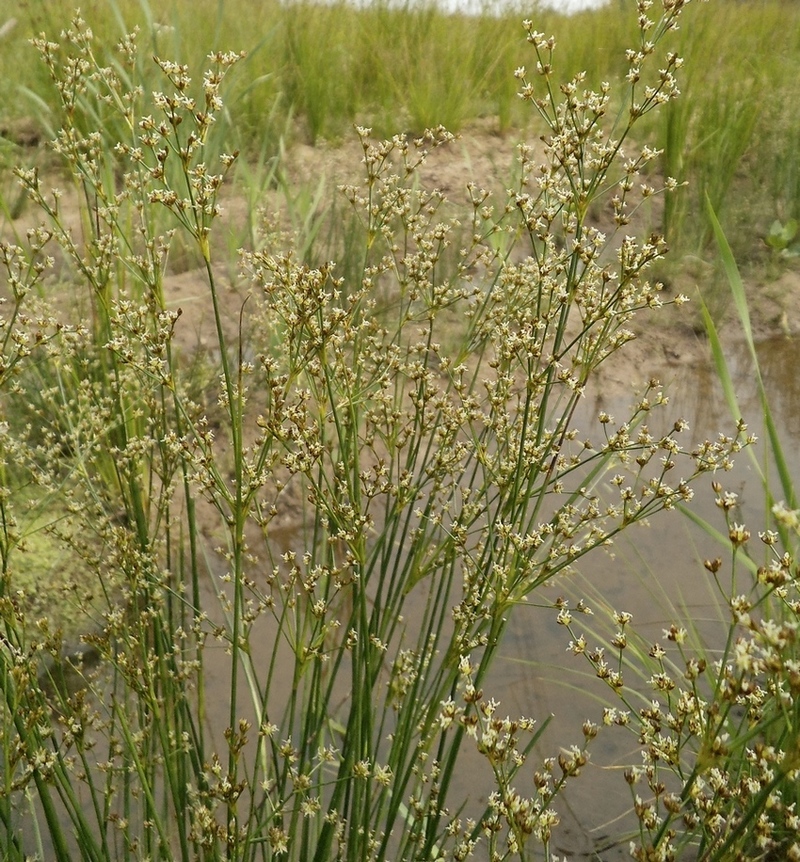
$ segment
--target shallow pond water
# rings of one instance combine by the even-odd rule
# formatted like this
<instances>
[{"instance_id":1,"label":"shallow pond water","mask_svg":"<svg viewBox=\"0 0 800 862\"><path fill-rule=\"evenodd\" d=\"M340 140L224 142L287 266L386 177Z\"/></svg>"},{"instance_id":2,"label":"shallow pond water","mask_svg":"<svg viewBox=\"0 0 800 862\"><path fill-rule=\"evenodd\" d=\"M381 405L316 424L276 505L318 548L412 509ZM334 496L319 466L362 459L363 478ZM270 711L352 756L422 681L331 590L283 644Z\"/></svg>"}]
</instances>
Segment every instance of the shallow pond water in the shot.
<instances>
[{"instance_id":1,"label":"shallow pond water","mask_svg":"<svg viewBox=\"0 0 800 862\"><path fill-rule=\"evenodd\" d=\"M585 718L600 723L603 705L614 705L609 690L593 677L586 661L567 652L568 632L556 623L552 602L560 595L584 599L597 610L591 624L603 627L602 606L632 613L634 628L652 641L663 640L663 630L673 622L689 626L712 648L724 625L717 592L701 560L725 554L725 550L678 511L656 515L647 527L634 527L608 550L591 553L580 564L576 575L549 584L513 615L497 662L483 686L486 696L500 700L500 715L534 717L540 724L552 716L539 749L524 774L529 781L538 759L558 754L560 748L582 741L581 726ZM631 814L631 793L622 776L623 767L640 761L633 734L621 728L608 728L594 741L591 762L558 803L562 822L557 832L556 850L570 859L628 860L628 839L621 837L636 824ZM718 381L709 362L680 366L665 366L660 375L670 396L670 406L662 412L668 427L680 416L688 421L687 445L733 431L736 423L731 419ZM762 344L758 350L762 374L793 474L800 477L800 378L793 372L797 342L781 339ZM716 475L726 489L739 493L742 503L736 519L749 524L754 535L763 525L763 498L757 473L747 452L740 454L732 472ZM730 349L728 359L742 414L751 431L763 438L759 401L752 369L745 348ZM489 764L475 751L465 751L452 799L471 797L470 814L480 813L493 786ZM622 420L635 396L611 396L605 391L588 395L576 423L582 430L594 427L601 409ZM719 530L725 527L708 474L696 486L692 510ZM228 717L226 700L212 696L212 722L223 726ZM221 694L227 693L226 660L222 657L218 678Z\"/></svg>"},{"instance_id":2,"label":"shallow pond water","mask_svg":"<svg viewBox=\"0 0 800 862\"><path fill-rule=\"evenodd\" d=\"M582 560L576 575L547 585L512 617L496 666L483 686L486 696L500 700L500 715L534 717L540 724L552 716L539 749L524 773L528 781L540 758L558 754L560 748L582 741L581 726L585 718L600 723L603 705L614 705L609 690L593 677L586 661L567 652L568 632L556 623L552 602L560 595L584 599L597 610L591 624L603 627L602 606L632 613L634 628L652 641L663 640L663 630L673 622L687 624L712 648L723 629L723 615L712 579L701 563L704 558L726 555L722 547L677 511L655 516L648 527L634 527L608 550L595 551ZM633 734L621 728L608 728L594 741L591 762L560 800L556 850L570 859L629 859L626 831L634 827L630 791L622 776L623 767L640 761ZM662 415L667 427L680 417L688 421L687 445L733 431L735 426L710 362L665 367L659 372L671 402ZM793 372L797 342L781 339L761 344L758 351L762 374L793 474L800 476L800 378ZM748 453L740 453L732 472L716 475L726 488L741 495L741 510L735 518L749 524L754 535L763 525L763 496L757 474ZM466 750L451 800L471 797L469 813L480 813L493 786L489 764L476 752ZM750 429L763 439L758 394L746 349L730 349L728 359L742 414ZM605 392L588 394L576 423L582 430L596 427L596 415L603 409L622 421L635 395L612 396ZM692 509L719 530L725 526L708 475L696 485ZM228 720L226 658L221 655L219 670L210 662L206 667L218 683L221 697L210 696L212 724L223 726ZM243 697L241 707L246 715L248 705Z\"/></svg>"},{"instance_id":3,"label":"shallow pond water","mask_svg":"<svg viewBox=\"0 0 800 862\"><path fill-rule=\"evenodd\" d=\"M724 548L677 511L658 514L648 527L629 530L610 550L587 555L570 581L551 584L542 593L550 601L561 595L585 599L589 605L633 613L633 626L655 643L673 621L694 628L708 648L719 642L723 617L712 578L702 564L702 559L727 556ZM599 723L603 705L614 705L610 690L594 677L585 659L567 652L568 632L556 623L552 608L521 608L512 620L501 658L492 676L491 694L503 702L502 713L529 715L541 720L552 714L540 753L542 757L557 753L560 746L581 742L581 723L587 718ZM562 822L556 846L570 859L628 859L628 841L619 838L636 823L631 813L631 793L622 776L623 765L640 762L633 734L620 728L608 728L594 742L590 764L561 801ZM800 376L796 371L797 341L777 339L759 345L757 358L792 476L800 477ZM733 425L717 378L709 364L665 369L661 377L670 395L669 418L684 417L689 423L692 442L715 436L718 431L731 432ZM754 537L764 526L764 498L758 474L748 453L739 453L733 471L715 476L727 490L739 493L741 506L734 520L748 524ZM760 405L751 362L744 347L729 350L728 361L743 417L759 440L755 450L764 465L764 438ZM691 509L719 530L724 530L723 514L715 505L710 475L698 484ZM629 399L602 399L600 406L588 397L582 421L587 423L599 408L623 417ZM602 625L599 610L590 621L593 628ZM610 624L606 619L605 633L610 635Z\"/></svg>"}]
</instances>

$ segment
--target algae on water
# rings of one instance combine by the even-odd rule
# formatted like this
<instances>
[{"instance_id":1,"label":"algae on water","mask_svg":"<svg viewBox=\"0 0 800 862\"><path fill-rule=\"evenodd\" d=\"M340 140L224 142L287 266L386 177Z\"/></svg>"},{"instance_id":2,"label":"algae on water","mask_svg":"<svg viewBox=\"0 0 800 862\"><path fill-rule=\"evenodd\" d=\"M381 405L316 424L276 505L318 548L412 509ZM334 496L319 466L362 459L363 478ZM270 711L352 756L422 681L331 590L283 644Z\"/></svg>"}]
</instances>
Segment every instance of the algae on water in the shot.
<instances>
[{"instance_id":1,"label":"algae on water","mask_svg":"<svg viewBox=\"0 0 800 862\"><path fill-rule=\"evenodd\" d=\"M107 585L103 586L96 572L71 545L64 531L58 528L65 522L67 512L63 502L55 501L35 512L27 523L19 524L20 540L10 544L2 592L23 620L22 639L28 642L45 634L60 635L63 656L82 652L81 640L84 635L96 632L102 627L102 610L108 607Z\"/></svg>"}]
</instances>

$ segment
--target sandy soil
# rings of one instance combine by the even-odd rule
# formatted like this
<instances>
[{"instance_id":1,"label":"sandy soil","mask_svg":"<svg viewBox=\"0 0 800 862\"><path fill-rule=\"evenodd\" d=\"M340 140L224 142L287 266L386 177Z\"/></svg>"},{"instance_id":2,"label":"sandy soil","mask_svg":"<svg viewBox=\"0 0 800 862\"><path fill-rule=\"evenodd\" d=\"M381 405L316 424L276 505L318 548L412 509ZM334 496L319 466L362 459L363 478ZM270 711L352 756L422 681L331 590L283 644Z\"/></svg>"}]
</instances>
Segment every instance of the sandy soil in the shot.
<instances>
[{"instance_id":1,"label":"sandy soil","mask_svg":"<svg viewBox=\"0 0 800 862\"><path fill-rule=\"evenodd\" d=\"M664 301L679 293L689 296L692 302L679 308L674 306L640 314L632 327L638 336L604 373L606 386L616 382L629 389L631 382L661 375L666 368L708 361L709 353L698 301L701 292L711 310L724 341L740 341L742 336L724 277L713 262L690 257L680 260L668 255L664 267L653 275L665 283ZM517 170L517 137L496 135L488 121L474 125L459 135L455 142L430 153L421 172L421 183L428 188L439 188L455 204L467 201L466 184L472 180L491 191L496 205L504 203L504 190L513 186ZM757 340L800 336L800 267L787 261L776 261L767 274L764 266L744 274L754 335ZM359 183L361 176L361 147L354 134L353 139L336 145L324 144L314 147L302 144L295 145L286 155L289 177L298 184L318 181L321 175L328 177L331 183ZM659 230L660 198L645 214L646 223L633 226L631 230ZM614 226L611 211L608 207L597 213L595 224L610 235ZM537 141L525 140L526 144L535 146Z\"/></svg>"},{"instance_id":2,"label":"sandy soil","mask_svg":"<svg viewBox=\"0 0 800 862\"><path fill-rule=\"evenodd\" d=\"M456 208L467 202L466 183L473 181L492 192L495 205L504 204L504 190L513 186L517 170L518 135L497 136L489 120L472 125L450 144L430 152L421 172L421 185L441 190ZM708 355L697 302L679 309L671 308L638 316L635 327L639 339L626 349L627 362L611 371L629 384L635 369L649 376L662 366L701 361ZM354 134L342 142L312 146L298 142L287 150L283 166L290 188L315 190L321 183L325 200L342 184L360 184L363 173L361 144ZM800 267L778 261L767 279L763 271L746 277L754 332L758 339L800 335ZM740 335L724 281L712 263L690 258L679 260L672 256L658 277L666 283L665 300L680 292L695 300L701 290L716 318L724 338L738 339ZM173 254L176 268L167 285L169 299L184 310L179 336L186 346L207 347L214 341L203 283L205 273L192 271L192 261ZM229 189L223 196L225 214L219 227L221 250L219 272L242 299L248 288L236 284L233 248L244 235L249 205L243 192ZM49 158L34 123L23 120L0 130L0 135L17 145L21 162L48 164ZM38 220L32 207L22 207L20 217L11 225L0 226L0 238L16 232L21 235ZM279 213L286 208L284 192L267 189L258 202L265 210ZM73 195L67 190L62 207L74 232L80 229ZM645 213L646 223L632 226L631 231L658 229L659 211L658 202ZM613 224L609 207L596 213L596 225L610 234ZM238 318L238 303L231 301L228 306ZM6 177L3 187L9 189L11 181ZM526 140L526 144L536 146L536 140Z\"/></svg>"}]
</instances>

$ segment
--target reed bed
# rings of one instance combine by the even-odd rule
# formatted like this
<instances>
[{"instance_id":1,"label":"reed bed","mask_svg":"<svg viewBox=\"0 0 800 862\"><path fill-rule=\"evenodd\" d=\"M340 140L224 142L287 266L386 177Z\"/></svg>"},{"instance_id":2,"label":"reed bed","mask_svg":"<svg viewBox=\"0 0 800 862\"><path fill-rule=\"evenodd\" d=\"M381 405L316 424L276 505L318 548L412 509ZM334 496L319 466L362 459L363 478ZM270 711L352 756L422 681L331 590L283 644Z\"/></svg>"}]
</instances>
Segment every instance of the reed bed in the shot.
<instances>
[{"instance_id":1,"label":"reed bed","mask_svg":"<svg viewBox=\"0 0 800 862\"><path fill-rule=\"evenodd\" d=\"M483 15L450 14L426 3L372 3L361 9L348 4L220 2L203 0L191 4L170 0L155 11L148 3L114 1L86 6L99 40L111 45L135 25L141 27L147 49L197 66L210 51L235 47L248 55L231 82L223 121L234 145L252 156L267 144L274 154L281 139L338 139L351 135L354 122L374 128L377 134L417 133L441 123L454 133L479 118L490 118L499 133L538 134L542 132L518 99L512 73L525 57L520 19L530 16L541 31L563 33L558 60L567 79L584 70L592 87L625 73L625 51L636 32L632 4L617 3L565 17L550 10L506 7L500 12L488 5ZM674 48L687 61L681 85L687 96L640 128L641 138L664 150L658 170L689 184L687 193L668 201L663 231L678 254L702 254L713 246L702 201L709 195L740 263L756 260L767 253L763 241L775 219L782 224L800 216L800 186L796 166L797 121L792 107L798 100L800 53L800 12L794 3L780 2L736 3L723 1L689 8ZM0 5L0 19L17 22L1 37L0 70L10 84L0 100L0 121L8 124L24 116L46 126L54 109L49 82L26 43L44 29L52 34L68 24L73 8L64 0Z\"/></svg>"}]
</instances>

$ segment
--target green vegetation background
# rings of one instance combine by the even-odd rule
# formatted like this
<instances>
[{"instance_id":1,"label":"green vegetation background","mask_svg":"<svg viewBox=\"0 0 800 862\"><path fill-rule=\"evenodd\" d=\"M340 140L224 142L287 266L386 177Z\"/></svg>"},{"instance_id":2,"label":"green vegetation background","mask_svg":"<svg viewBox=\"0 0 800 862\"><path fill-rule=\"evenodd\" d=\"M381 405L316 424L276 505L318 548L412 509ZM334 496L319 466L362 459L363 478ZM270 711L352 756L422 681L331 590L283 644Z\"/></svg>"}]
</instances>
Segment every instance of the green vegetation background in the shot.
<instances>
[{"instance_id":1,"label":"green vegetation background","mask_svg":"<svg viewBox=\"0 0 800 862\"><path fill-rule=\"evenodd\" d=\"M447 14L426 3L388 4L380 0L361 10L337 1L331 4L259 2L248 0L168 0L157 11L145 0L89 0L80 10L96 31L98 44L112 47L123 32L138 24L153 53L198 66L211 49L248 51L228 93L226 143L257 159L278 151L280 142L337 140L350 135L353 122L373 127L376 134L416 133L440 123L456 132L482 117L499 134L530 132L531 113L518 98L514 70L528 59L521 19L530 18L537 30L560 33L558 64L563 78L586 69L588 86L626 74L624 50L637 36L633 0L623 0L569 17L525 3L500 15ZM708 194L741 264L758 258L768 249L764 241L776 219L782 226L800 216L800 113L800 4L775 0L744 3L718 0L690 5L676 41L686 63L682 79L683 97L643 125L645 135L664 150L657 171L689 183L688 192L670 199L662 225L673 251L701 255L712 239L702 202ZM6 83L0 98L0 125L7 130L23 118L47 127L53 95L47 72L27 40L42 32L55 39L75 10L72 0L0 1L0 74ZM11 163L18 161L13 145L5 142L0 152ZM155 65L142 74L156 76Z\"/></svg>"}]
</instances>

